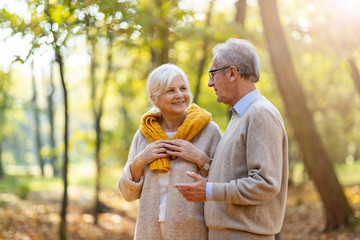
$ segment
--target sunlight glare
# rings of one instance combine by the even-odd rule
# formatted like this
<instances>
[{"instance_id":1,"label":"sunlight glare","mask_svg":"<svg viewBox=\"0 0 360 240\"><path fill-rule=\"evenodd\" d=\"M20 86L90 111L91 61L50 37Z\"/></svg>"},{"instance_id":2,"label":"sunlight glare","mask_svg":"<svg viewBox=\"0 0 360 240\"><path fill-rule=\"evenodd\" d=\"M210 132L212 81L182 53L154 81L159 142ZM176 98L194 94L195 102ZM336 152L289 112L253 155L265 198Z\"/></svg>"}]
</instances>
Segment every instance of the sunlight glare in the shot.
<instances>
[{"instance_id":1,"label":"sunlight glare","mask_svg":"<svg viewBox=\"0 0 360 240\"><path fill-rule=\"evenodd\" d=\"M304 16L300 16L298 19L298 23L300 27L303 32L307 32L309 31L311 26L311 22L305 17Z\"/></svg>"}]
</instances>

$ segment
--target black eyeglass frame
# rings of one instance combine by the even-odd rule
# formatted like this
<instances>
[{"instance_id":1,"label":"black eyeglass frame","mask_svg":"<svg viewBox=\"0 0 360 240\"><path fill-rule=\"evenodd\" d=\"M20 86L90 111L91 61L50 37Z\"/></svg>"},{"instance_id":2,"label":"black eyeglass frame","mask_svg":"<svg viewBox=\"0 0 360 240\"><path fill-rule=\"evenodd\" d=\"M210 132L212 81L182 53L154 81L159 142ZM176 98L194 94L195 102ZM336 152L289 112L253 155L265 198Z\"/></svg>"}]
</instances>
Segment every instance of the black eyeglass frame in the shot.
<instances>
[{"instance_id":1,"label":"black eyeglass frame","mask_svg":"<svg viewBox=\"0 0 360 240\"><path fill-rule=\"evenodd\" d=\"M230 67L231 67L231 65L229 66L220 68L216 69L215 69L208 71L209 77L211 79L215 78L214 77L214 74L212 74L218 71L226 69ZM237 68L235 69L238 71L239 71Z\"/></svg>"},{"instance_id":2,"label":"black eyeglass frame","mask_svg":"<svg viewBox=\"0 0 360 240\"><path fill-rule=\"evenodd\" d=\"M211 79L215 76L212 74L218 71L226 69L232 66L227 66L225 67L224 67L212 70L208 71L209 77Z\"/></svg>"}]
</instances>

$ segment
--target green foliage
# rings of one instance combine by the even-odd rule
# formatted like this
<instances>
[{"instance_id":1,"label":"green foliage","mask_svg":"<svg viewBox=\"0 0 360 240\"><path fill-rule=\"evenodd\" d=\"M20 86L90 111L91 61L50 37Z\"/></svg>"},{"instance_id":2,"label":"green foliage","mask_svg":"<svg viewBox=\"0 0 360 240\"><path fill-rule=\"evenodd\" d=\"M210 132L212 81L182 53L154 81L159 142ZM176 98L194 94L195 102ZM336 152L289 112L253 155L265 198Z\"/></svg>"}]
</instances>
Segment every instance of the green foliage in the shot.
<instances>
[{"instance_id":1,"label":"green foliage","mask_svg":"<svg viewBox=\"0 0 360 240\"><path fill-rule=\"evenodd\" d=\"M359 175L360 169L360 161L358 161L348 164L340 164L336 165L336 168L337 174L341 183L345 185L356 184L360 182L360 173Z\"/></svg>"},{"instance_id":2,"label":"green foliage","mask_svg":"<svg viewBox=\"0 0 360 240\"><path fill-rule=\"evenodd\" d=\"M16 190L17 190L16 193L19 197L19 198L24 200L26 199L29 192L29 186L25 183L23 183L19 185Z\"/></svg>"},{"instance_id":3,"label":"green foliage","mask_svg":"<svg viewBox=\"0 0 360 240\"><path fill-rule=\"evenodd\" d=\"M290 142L289 154L296 170L302 158L301 150L297 144L292 128L287 119L283 101L278 91L265 42L258 7L252 0L247 3L245 26L234 23L235 7L216 1L212 12L210 24L206 25L208 1L201 11L192 6L185 7L178 1L134 1L92 0L86 1L36 0L28 2L28 11L31 15L30 21L4 9L0 11L1 29L11 29L11 35L19 34L30 38L32 46L26 57L14 57L17 61L26 63L28 56L39 56L45 52L44 47L51 46L51 51L63 54L65 61L65 74L68 80L70 106L70 158L73 165L93 161L95 135L92 110L92 102L98 105L104 85L103 81L107 69L108 43L112 40L112 64L110 79L105 100L102 124L103 129L101 154L104 167L114 168L118 171L126 161L130 143L140 123L141 116L147 111L146 80L149 72L159 64L170 62L178 64L187 74L194 93L199 74L199 65L204 55L204 44L207 40L205 68L201 74L201 86L198 104L212 113L212 118L224 132L229 120L228 106L218 103L213 89L207 87L207 72L212 58L211 47L231 37L245 38L253 42L261 58L261 78L257 86L263 95L277 106L284 117ZM355 57L358 68L360 63L359 38L353 37L360 23L352 18L339 18L339 13L334 12L331 28L328 24L331 9L321 1L317 4L312 1L278 1L281 19L295 69L307 96L307 103L312 112L318 130L333 161L337 163L354 162L359 159L360 136L358 132L360 125L360 98L355 89L346 60L350 53ZM6 128L0 126L0 136L7 136L4 152L5 167L18 164L29 164L28 158L33 150L30 144L32 125L28 124L30 116L28 106L29 97L26 91L29 87L26 81L26 74L14 69L9 73L0 72L0 123L7 122ZM55 90L57 98L55 105L56 136L59 143L58 151L62 154L62 111L59 78L55 77ZM93 185L92 173L74 180L76 184ZM43 116L47 110L44 103L45 89L40 87L39 95ZM95 98L91 98L90 77L95 79ZM48 131L47 120L43 120L43 136L47 140ZM50 146L46 142L43 152L46 157ZM90 63L94 63L94 72L90 72ZM109 184L113 181L113 177L103 181ZM79 169L71 171L71 176L76 174ZM94 169L94 164L88 164L89 169ZM47 71L44 65L41 71ZM56 67L54 76L58 76Z\"/></svg>"},{"instance_id":4,"label":"green foliage","mask_svg":"<svg viewBox=\"0 0 360 240\"><path fill-rule=\"evenodd\" d=\"M323 0L316 3L308 1L306 4L298 2L285 2L280 6L282 18L286 19L284 26L293 59L294 66L306 93L308 106L313 113L314 121L332 160L336 163L345 163L348 157L356 158L355 151L349 151L352 145L359 146L360 136L357 132L360 122L360 112L353 109L359 109L360 103L359 94L354 87L354 82L351 77L351 73L346 61L346 57L354 55L359 59L358 48L360 44L359 40L348 33L359 27L358 15L354 14L354 9L360 4L353 2L353 9L348 9L349 3L342 3L334 1L327 5ZM340 14L347 15L347 18L339 18Z\"/></svg>"},{"instance_id":5,"label":"green foliage","mask_svg":"<svg viewBox=\"0 0 360 240\"><path fill-rule=\"evenodd\" d=\"M0 28L11 28L12 32L13 33L11 34L22 33L26 30L28 26L24 20L24 19L15 14L13 14L9 12L5 9L1 9L0 12Z\"/></svg>"},{"instance_id":6,"label":"green foliage","mask_svg":"<svg viewBox=\"0 0 360 240\"><path fill-rule=\"evenodd\" d=\"M60 179L56 178L46 178L36 177L29 175L15 175L7 174L4 179L0 180L0 192L10 192L14 193L21 199L27 199L29 193L36 191L52 191L55 189L60 189L61 184Z\"/></svg>"}]
</instances>

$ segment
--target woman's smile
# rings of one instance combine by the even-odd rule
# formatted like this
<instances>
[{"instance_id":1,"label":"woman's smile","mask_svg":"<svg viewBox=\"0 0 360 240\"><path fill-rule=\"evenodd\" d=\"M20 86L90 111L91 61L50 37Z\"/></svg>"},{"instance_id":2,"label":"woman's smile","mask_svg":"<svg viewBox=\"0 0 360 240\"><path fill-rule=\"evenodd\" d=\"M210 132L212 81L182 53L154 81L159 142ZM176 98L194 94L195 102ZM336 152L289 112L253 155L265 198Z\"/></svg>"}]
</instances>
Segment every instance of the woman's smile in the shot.
<instances>
[{"instance_id":1,"label":"woman's smile","mask_svg":"<svg viewBox=\"0 0 360 240\"><path fill-rule=\"evenodd\" d=\"M181 105L185 103L185 101L179 101L181 102L177 102L171 103L174 105Z\"/></svg>"}]
</instances>

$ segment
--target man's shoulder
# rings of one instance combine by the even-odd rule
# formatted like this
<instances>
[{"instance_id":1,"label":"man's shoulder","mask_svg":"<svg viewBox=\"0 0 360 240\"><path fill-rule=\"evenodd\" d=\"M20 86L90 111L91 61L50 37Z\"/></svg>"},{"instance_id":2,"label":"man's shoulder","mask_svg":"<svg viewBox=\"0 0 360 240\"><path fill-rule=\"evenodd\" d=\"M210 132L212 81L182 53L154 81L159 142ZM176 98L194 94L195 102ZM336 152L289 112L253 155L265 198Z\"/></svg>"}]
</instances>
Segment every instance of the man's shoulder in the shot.
<instances>
[{"instance_id":1,"label":"man's shoulder","mask_svg":"<svg viewBox=\"0 0 360 240\"><path fill-rule=\"evenodd\" d=\"M258 98L248 107L249 112L260 114L272 113L279 114L279 112L275 105L271 103L268 99L263 96L262 96Z\"/></svg>"}]
</instances>

